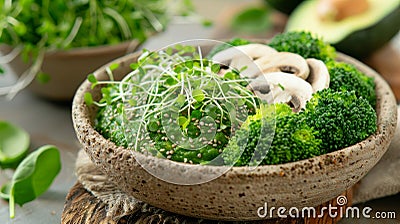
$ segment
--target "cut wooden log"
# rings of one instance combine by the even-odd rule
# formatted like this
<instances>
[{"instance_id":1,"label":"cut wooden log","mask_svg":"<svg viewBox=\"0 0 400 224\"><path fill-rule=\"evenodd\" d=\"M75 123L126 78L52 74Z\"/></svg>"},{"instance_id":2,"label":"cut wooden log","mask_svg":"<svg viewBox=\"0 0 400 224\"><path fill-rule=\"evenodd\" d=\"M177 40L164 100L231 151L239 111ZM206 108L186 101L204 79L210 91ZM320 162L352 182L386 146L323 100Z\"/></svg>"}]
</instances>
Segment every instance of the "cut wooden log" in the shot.
<instances>
[{"instance_id":1,"label":"cut wooden log","mask_svg":"<svg viewBox=\"0 0 400 224\"><path fill-rule=\"evenodd\" d=\"M226 224L231 222L214 221L210 220L204 220L178 215L147 205L143 206L142 211L136 213L132 215L126 216L118 220L114 220L110 217L106 217L106 205L89 192L78 182L71 189L68 195L67 195L63 213L61 219L61 224L93 224L91 223L108 224L165 224L174 223L179 224L183 223L188 224ZM328 224L336 223L340 220L339 216L334 218L330 217L328 211L326 210L322 218L289 218L285 219L281 218L277 219L270 219L251 222L257 224ZM343 206L343 211L347 206L351 206L353 190L353 188L351 188L341 194L347 198L347 203ZM328 207L329 203L332 206L337 206L337 199L335 198L315 208L318 214L322 207Z\"/></svg>"}]
</instances>

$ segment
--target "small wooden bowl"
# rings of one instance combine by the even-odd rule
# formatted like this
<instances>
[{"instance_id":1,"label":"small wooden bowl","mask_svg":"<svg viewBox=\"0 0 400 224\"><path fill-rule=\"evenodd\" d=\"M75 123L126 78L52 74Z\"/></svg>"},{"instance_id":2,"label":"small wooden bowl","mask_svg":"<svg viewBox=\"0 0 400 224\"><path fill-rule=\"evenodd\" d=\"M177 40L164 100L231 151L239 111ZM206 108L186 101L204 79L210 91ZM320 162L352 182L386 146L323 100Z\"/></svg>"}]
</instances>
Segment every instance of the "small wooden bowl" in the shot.
<instances>
[{"instance_id":1,"label":"small wooden bowl","mask_svg":"<svg viewBox=\"0 0 400 224\"><path fill-rule=\"evenodd\" d=\"M375 78L377 99L377 132L365 140L349 147L330 153L305 160L278 165L270 165L260 166L252 170L247 167L233 167L226 170L227 167L194 165L181 163L146 155L118 146L98 133L93 127L93 121L97 110L95 106L87 106L84 101L84 94L88 92L92 93L95 100L100 100L100 88L90 89L91 83L85 81L77 91L73 103L72 113L74 125L78 139L91 159L96 164L129 195L155 206L171 212L194 217L221 220L257 220L262 219L256 212L267 203L268 207L285 207L288 211L292 206L300 209L304 207L313 207L333 199L360 180L379 160L386 151L394 134L397 117L396 101L388 84L374 71L362 63L340 53L337 60L351 63L367 75ZM120 63L119 68L112 73L118 76L123 76L130 71L129 64L137 59L140 53L135 53L118 59L112 63ZM210 181L194 185L176 184L165 181L155 176L159 176L181 180L193 180L198 183L214 175L219 176ZM101 80L107 79L106 65L96 71L95 76Z\"/></svg>"}]
</instances>

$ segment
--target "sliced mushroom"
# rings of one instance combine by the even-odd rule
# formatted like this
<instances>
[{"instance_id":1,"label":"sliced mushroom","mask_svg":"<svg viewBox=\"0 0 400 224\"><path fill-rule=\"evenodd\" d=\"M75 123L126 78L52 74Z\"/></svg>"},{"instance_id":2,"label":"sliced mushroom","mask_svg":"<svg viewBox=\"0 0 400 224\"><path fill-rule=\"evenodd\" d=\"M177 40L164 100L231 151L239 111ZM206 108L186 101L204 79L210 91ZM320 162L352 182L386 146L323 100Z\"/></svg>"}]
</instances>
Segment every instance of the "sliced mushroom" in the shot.
<instances>
[{"instance_id":1,"label":"sliced mushroom","mask_svg":"<svg viewBox=\"0 0 400 224\"><path fill-rule=\"evenodd\" d=\"M239 70L239 71L246 67L246 69L241 72L241 76L252 78L262 74L262 73L258 66L254 64L254 60L264 56L276 53L278 52L275 49L263 44L253 43L255 44L250 44L232 47L217 53L212 58L212 60L221 63L228 65L232 68Z\"/></svg>"},{"instance_id":2,"label":"sliced mushroom","mask_svg":"<svg viewBox=\"0 0 400 224\"><path fill-rule=\"evenodd\" d=\"M231 47L225 50L219 52L212 57L212 60L220 62L231 60L234 58L238 58L236 57L239 56L243 55L243 53L254 60L260 57L274 53L278 53L275 49L264 44L252 43L254 44L248 44L239 46Z\"/></svg>"},{"instance_id":3,"label":"sliced mushroom","mask_svg":"<svg viewBox=\"0 0 400 224\"><path fill-rule=\"evenodd\" d=\"M306 81L292 74L281 72L271 72L258 77L249 84L249 88L262 100L268 103L285 103L289 104L292 108L294 112L299 112L303 108L305 108L307 102L312 96L313 90L310 84Z\"/></svg>"},{"instance_id":4,"label":"sliced mushroom","mask_svg":"<svg viewBox=\"0 0 400 224\"><path fill-rule=\"evenodd\" d=\"M323 61L317 59L311 58L307 59L306 60L310 70L310 74L306 81L310 83L313 89L313 93L324 89L329 87L330 79L329 71Z\"/></svg>"},{"instance_id":5,"label":"sliced mushroom","mask_svg":"<svg viewBox=\"0 0 400 224\"><path fill-rule=\"evenodd\" d=\"M234 58L232 60L229 65L229 67L237 70L240 71L240 75L243 77L250 78L254 78L262 74L262 72L258 66L254 63L253 59L249 57L246 55L242 55Z\"/></svg>"},{"instance_id":6,"label":"sliced mushroom","mask_svg":"<svg viewBox=\"0 0 400 224\"><path fill-rule=\"evenodd\" d=\"M231 71L229 67L227 65L221 64L220 65L220 69L218 73L216 74L222 77L224 77L226 73L229 73L227 72Z\"/></svg>"},{"instance_id":7,"label":"sliced mushroom","mask_svg":"<svg viewBox=\"0 0 400 224\"><path fill-rule=\"evenodd\" d=\"M255 60L255 63L260 67L264 74L272 72L281 72L290 73L295 75L305 80L309 74L309 68L305 59L300 55L288 52L279 52L279 53L267 55Z\"/></svg>"}]
</instances>

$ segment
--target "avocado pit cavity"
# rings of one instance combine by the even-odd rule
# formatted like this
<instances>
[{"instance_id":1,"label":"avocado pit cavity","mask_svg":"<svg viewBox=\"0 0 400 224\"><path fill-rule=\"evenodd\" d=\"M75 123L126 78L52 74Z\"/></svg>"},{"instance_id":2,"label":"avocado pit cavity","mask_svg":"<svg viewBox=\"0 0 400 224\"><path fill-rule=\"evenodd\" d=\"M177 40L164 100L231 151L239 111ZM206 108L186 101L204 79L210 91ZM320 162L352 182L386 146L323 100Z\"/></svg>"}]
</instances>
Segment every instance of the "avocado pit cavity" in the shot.
<instances>
[{"instance_id":1,"label":"avocado pit cavity","mask_svg":"<svg viewBox=\"0 0 400 224\"><path fill-rule=\"evenodd\" d=\"M317 13L320 19L324 21L340 21L353 16L364 13L368 10L370 6L368 0L320 0L317 6Z\"/></svg>"}]
</instances>

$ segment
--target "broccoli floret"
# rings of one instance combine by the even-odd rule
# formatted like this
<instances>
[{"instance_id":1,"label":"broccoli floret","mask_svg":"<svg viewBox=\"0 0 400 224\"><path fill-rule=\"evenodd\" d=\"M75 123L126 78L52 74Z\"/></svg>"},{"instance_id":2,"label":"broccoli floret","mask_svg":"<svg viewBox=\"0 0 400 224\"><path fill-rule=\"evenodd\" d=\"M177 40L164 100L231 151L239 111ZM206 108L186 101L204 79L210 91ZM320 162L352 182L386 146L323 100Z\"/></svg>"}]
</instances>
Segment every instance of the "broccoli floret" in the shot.
<instances>
[{"instance_id":1,"label":"broccoli floret","mask_svg":"<svg viewBox=\"0 0 400 224\"><path fill-rule=\"evenodd\" d=\"M329 71L331 81L330 82L330 88L337 91L355 91L356 97L362 97L368 101L373 108L375 108L376 102L375 84L373 78L367 76L356 68L355 66L342 62L331 61L326 64Z\"/></svg>"},{"instance_id":2,"label":"broccoli floret","mask_svg":"<svg viewBox=\"0 0 400 224\"><path fill-rule=\"evenodd\" d=\"M317 130L317 137L322 140L322 146L328 153L354 144L365 139L376 131L377 126L376 121L377 117L375 112L367 100L361 97L359 99L353 91L338 92L331 89L325 89L314 94L311 100L307 102L306 109L302 112L305 116L306 123Z\"/></svg>"},{"instance_id":3,"label":"broccoli floret","mask_svg":"<svg viewBox=\"0 0 400 224\"><path fill-rule=\"evenodd\" d=\"M267 165L287 163L309 158L322 154L321 147L321 140L316 138L317 132L306 123L303 116L292 112L291 108L285 104L267 105L267 111L274 111L270 108L275 106L275 113L266 112L261 115L257 114L249 117L251 121L245 126L237 131L223 151L222 156L226 165L242 166L249 165Z\"/></svg>"},{"instance_id":4,"label":"broccoli floret","mask_svg":"<svg viewBox=\"0 0 400 224\"><path fill-rule=\"evenodd\" d=\"M296 53L300 55L305 58L315 58L321 60L325 62L329 61L334 60L336 56L336 49L327 43L326 43L320 38L316 37L309 32L301 31L294 31L280 34L273 37L269 45L279 51Z\"/></svg>"},{"instance_id":5,"label":"broccoli floret","mask_svg":"<svg viewBox=\"0 0 400 224\"><path fill-rule=\"evenodd\" d=\"M221 51L225 50L233 46L238 46L250 44L251 42L248 40L240 38L234 38L229 41L225 43L218 45L217 45L211 49L212 50L208 53L207 58L211 58L216 54Z\"/></svg>"}]
</instances>

